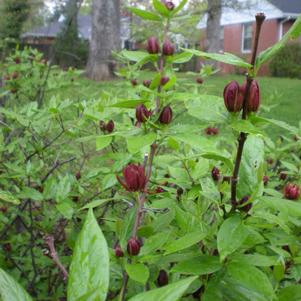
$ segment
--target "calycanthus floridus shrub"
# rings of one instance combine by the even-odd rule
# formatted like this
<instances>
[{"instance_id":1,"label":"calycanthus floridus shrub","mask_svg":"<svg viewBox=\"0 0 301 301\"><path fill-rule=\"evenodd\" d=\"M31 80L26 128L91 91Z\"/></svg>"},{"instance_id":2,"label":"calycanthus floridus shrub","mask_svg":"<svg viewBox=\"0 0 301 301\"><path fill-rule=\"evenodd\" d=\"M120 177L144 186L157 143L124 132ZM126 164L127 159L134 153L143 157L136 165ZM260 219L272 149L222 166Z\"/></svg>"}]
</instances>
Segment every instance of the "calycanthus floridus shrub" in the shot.
<instances>
[{"instance_id":1,"label":"calycanthus floridus shrub","mask_svg":"<svg viewBox=\"0 0 301 301\"><path fill-rule=\"evenodd\" d=\"M258 54L257 49L265 16L261 14L256 15L256 29L251 63L247 62L231 54L215 54L186 49L177 54L168 30L187 1L183 1L177 6L171 1L153 0L154 12L131 8L132 12L163 29L161 35L147 39L145 51L123 51L116 55L125 65L118 73L128 80L123 86L116 84L116 91L101 94L101 100L93 99L54 105L52 100L41 105L40 111L25 106L18 112L14 112L12 107L1 110L6 125L16 125L17 133L7 128L1 133L6 142L2 149L1 185L2 219L5 225L1 230L2 250L0 276L0 293L3 300L32 300L22 286L37 300L89 300L172 301L179 300L230 301L301 300L301 252L300 229L301 215L300 192L300 130L282 122L260 116L261 95L260 84L255 78L260 66L271 58L288 40L300 37L301 17L282 40L270 49ZM202 72L192 84L176 76L177 65L189 61L194 55L244 68L247 72L246 81L225 83L223 98L205 94L206 76L209 72ZM294 134L294 139L284 138L274 143L265 132L265 128L271 125L283 128ZM145 79L141 67L151 62L157 70L151 78ZM12 90L8 101L16 101ZM20 285L9 274L20 280ZM92 148L95 141L97 152ZM31 122L25 122L25 115ZM14 164L10 156L19 164Z\"/></svg>"}]
</instances>

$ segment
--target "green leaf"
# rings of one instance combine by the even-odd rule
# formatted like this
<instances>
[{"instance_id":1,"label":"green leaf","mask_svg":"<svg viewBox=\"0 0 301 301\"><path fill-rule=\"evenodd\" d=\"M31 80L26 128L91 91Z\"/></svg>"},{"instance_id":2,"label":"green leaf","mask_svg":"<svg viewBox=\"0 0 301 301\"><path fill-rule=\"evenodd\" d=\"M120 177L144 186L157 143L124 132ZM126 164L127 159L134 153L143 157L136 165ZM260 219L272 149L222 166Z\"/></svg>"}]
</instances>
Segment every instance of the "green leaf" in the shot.
<instances>
[{"instance_id":1,"label":"green leaf","mask_svg":"<svg viewBox=\"0 0 301 301\"><path fill-rule=\"evenodd\" d=\"M279 294L279 301L300 301L301 299L301 285L293 285L286 287L281 290Z\"/></svg>"},{"instance_id":2,"label":"green leaf","mask_svg":"<svg viewBox=\"0 0 301 301\"><path fill-rule=\"evenodd\" d=\"M156 11L160 13L161 15L165 17L169 17L170 16L170 12L164 4L159 0L153 0L153 5Z\"/></svg>"},{"instance_id":3,"label":"green leaf","mask_svg":"<svg viewBox=\"0 0 301 301\"><path fill-rule=\"evenodd\" d=\"M168 61L170 61L172 63L178 64L182 64L187 62L190 61L193 56L193 54L191 53L185 52L184 52L168 57Z\"/></svg>"},{"instance_id":4,"label":"green leaf","mask_svg":"<svg viewBox=\"0 0 301 301\"><path fill-rule=\"evenodd\" d=\"M227 300L254 301L270 301L275 300L275 294L272 286L268 278L262 271L255 267L247 264L239 263L230 263L227 267L227 272L226 276L221 283L223 289L223 293Z\"/></svg>"},{"instance_id":5,"label":"green leaf","mask_svg":"<svg viewBox=\"0 0 301 301\"><path fill-rule=\"evenodd\" d=\"M188 114L199 119L200 120L204 122L208 122L212 121L215 122L218 120L220 121L225 119L224 114L225 110L224 109L223 99L220 97L212 95L200 95L197 99L192 101L190 100L185 103L186 107L188 110Z\"/></svg>"},{"instance_id":6,"label":"green leaf","mask_svg":"<svg viewBox=\"0 0 301 301\"><path fill-rule=\"evenodd\" d=\"M0 267L0 296L1 301L32 301L32 299L22 287L9 275L3 270Z\"/></svg>"},{"instance_id":7,"label":"green leaf","mask_svg":"<svg viewBox=\"0 0 301 301\"><path fill-rule=\"evenodd\" d=\"M167 90L174 86L176 84L177 78L176 76L172 76L168 82L164 85L162 89L165 90Z\"/></svg>"},{"instance_id":8,"label":"green leaf","mask_svg":"<svg viewBox=\"0 0 301 301\"><path fill-rule=\"evenodd\" d=\"M168 244L168 245L165 249L166 251L164 255L166 255L177 252L190 247L194 245L206 237L207 233L199 231L195 232L189 233L182 237Z\"/></svg>"},{"instance_id":9,"label":"green leaf","mask_svg":"<svg viewBox=\"0 0 301 301\"><path fill-rule=\"evenodd\" d=\"M241 58L230 53L224 52L226 53L221 54L217 53L208 53L194 49L182 49L186 52L191 53L197 56L203 57L204 58L209 59L236 66L246 68L250 68L253 66L252 65L246 62Z\"/></svg>"},{"instance_id":10,"label":"green leaf","mask_svg":"<svg viewBox=\"0 0 301 301\"><path fill-rule=\"evenodd\" d=\"M230 123L231 128L239 132L242 132L250 134L263 134L262 131L252 124L250 121L246 120L236 120Z\"/></svg>"},{"instance_id":11,"label":"green leaf","mask_svg":"<svg viewBox=\"0 0 301 301\"><path fill-rule=\"evenodd\" d=\"M180 300L180 299L192 283L194 281L198 278L196 277L189 277L189 278L181 280L163 287L161 288L151 290L137 295L129 299L129 301L175 301Z\"/></svg>"},{"instance_id":12,"label":"green leaf","mask_svg":"<svg viewBox=\"0 0 301 301\"><path fill-rule=\"evenodd\" d=\"M95 200L82 207L80 210L90 209L94 209L95 208L103 205L110 201L120 200L116 198L107 198L109 199L105 199Z\"/></svg>"},{"instance_id":13,"label":"green leaf","mask_svg":"<svg viewBox=\"0 0 301 301\"><path fill-rule=\"evenodd\" d=\"M217 245L220 256L222 261L229 255L238 249L244 242L248 236L249 233L247 229L243 224L240 215L234 215L224 221L219 230L217 236Z\"/></svg>"},{"instance_id":14,"label":"green leaf","mask_svg":"<svg viewBox=\"0 0 301 301\"><path fill-rule=\"evenodd\" d=\"M43 196L40 192L35 189L28 187L24 187L20 193L18 195L19 198L24 199L30 199L36 201L41 201L43 200Z\"/></svg>"},{"instance_id":15,"label":"green leaf","mask_svg":"<svg viewBox=\"0 0 301 301\"><path fill-rule=\"evenodd\" d=\"M19 205L20 204L20 200L14 196L14 195L7 191L0 190L0 200L2 201L16 205Z\"/></svg>"},{"instance_id":16,"label":"green leaf","mask_svg":"<svg viewBox=\"0 0 301 301\"><path fill-rule=\"evenodd\" d=\"M111 143L113 138L111 137L113 136L109 136L104 135L96 137L96 149L97 151L101 150L106 147Z\"/></svg>"},{"instance_id":17,"label":"green leaf","mask_svg":"<svg viewBox=\"0 0 301 301\"><path fill-rule=\"evenodd\" d=\"M149 237L148 237L143 246L141 249L140 254L141 256L146 255L152 252L161 248L166 242L169 238L170 236L170 232L161 232Z\"/></svg>"},{"instance_id":18,"label":"green leaf","mask_svg":"<svg viewBox=\"0 0 301 301\"><path fill-rule=\"evenodd\" d=\"M134 62L139 62L144 60L148 57L150 56L147 52L139 51L135 51L123 50L120 52L120 56L121 55L127 59Z\"/></svg>"},{"instance_id":19,"label":"green leaf","mask_svg":"<svg viewBox=\"0 0 301 301\"><path fill-rule=\"evenodd\" d=\"M128 7L128 9L136 15L142 18L143 19L153 21L161 21L161 17L156 14L152 13L153 12L143 10L133 7Z\"/></svg>"},{"instance_id":20,"label":"green leaf","mask_svg":"<svg viewBox=\"0 0 301 301\"><path fill-rule=\"evenodd\" d=\"M107 244L102 232L98 225L91 208L88 212L86 220L82 229L77 239L70 269L67 291L68 301L76 301L80 300L91 301L105 301L109 284L109 254Z\"/></svg>"},{"instance_id":21,"label":"green leaf","mask_svg":"<svg viewBox=\"0 0 301 301\"><path fill-rule=\"evenodd\" d=\"M188 1L189 0L182 0L177 7L173 10L172 15L175 15L182 10Z\"/></svg>"},{"instance_id":22,"label":"green leaf","mask_svg":"<svg viewBox=\"0 0 301 301\"><path fill-rule=\"evenodd\" d=\"M209 256L205 255L190 260L184 261L178 264L173 268L171 272L175 272L183 274L198 275L204 275L213 273L221 269L222 266L220 262L219 257L215 256Z\"/></svg>"},{"instance_id":23,"label":"green leaf","mask_svg":"<svg viewBox=\"0 0 301 301\"><path fill-rule=\"evenodd\" d=\"M140 283L145 284L147 281L150 275L149 269L143 264L138 264L140 263L134 264L130 264L126 263L125 265L125 269L129 277L133 280Z\"/></svg>"},{"instance_id":24,"label":"green leaf","mask_svg":"<svg viewBox=\"0 0 301 301\"><path fill-rule=\"evenodd\" d=\"M268 256L256 253L254 254L235 254L235 257L232 259L231 260L235 262L242 262L246 264L254 265L255 266L268 267L273 266L277 264L278 260L277 256Z\"/></svg>"},{"instance_id":25,"label":"green leaf","mask_svg":"<svg viewBox=\"0 0 301 301\"><path fill-rule=\"evenodd\" d=\"M127 100L116 103L112 105L109 106L111 107L122 108L126 108L130 109L135 108L140 104L145 104L150 101L146 100L138 99L133 99L135 100Z\"/></svg>"},{"instance_id":26,"label":"green leaf","mask_svg":"<svg viewBox=\"0 0 301 301\"><path fill-rule=\"evenodd\" d=\"M286 43L290 41L295 40L301 35L301 17L300 15L288 32L284 35L282 39L271 47L265 50L259 54L256 60L256 71L258 71L261 66L261 65L265 63L271 59L284 47Z\"/></svg>"},{"instance_id":27,"label":"green leaf","mask_svg":"<svg viewBox=\"0 0 301 301\"><path fill-rule=\"evenodd\" d=\"M268 118L264 118L262 117L256 116L257 121L266 122L279 127L289 131L294 134L298 134L298 130L299 131L297 127L290 125L283 121Z\"/></svg>"},{"instance_id":28,"label":"green leaf","mask_svg":"<svg viewBox=\"0 0 301 301\"><path fill-rule=\"evenodd\" d=\"M138 152L142 150L142 148L149 146L155 141L157 136L156 135L155 133L149 133L149 134L138 136L133 136L127 137L127 145L129 152L133 154Z\"/></svg>"},{"instance_id":29,"label":"green leaf","mask_svg":"<svg viewBox=\"0 0 301 301\"><path fill-rule=\"evenodd\" d=\"M246 196L250 196L257 192L263 184L262 180L263 176L265 159L264 161L264 144L263 139L257 136L249 135L246 142L244 147L240 169L239 174L239 179L237 187L238 197L241 198Z\"/></svg>"}]
</instances>

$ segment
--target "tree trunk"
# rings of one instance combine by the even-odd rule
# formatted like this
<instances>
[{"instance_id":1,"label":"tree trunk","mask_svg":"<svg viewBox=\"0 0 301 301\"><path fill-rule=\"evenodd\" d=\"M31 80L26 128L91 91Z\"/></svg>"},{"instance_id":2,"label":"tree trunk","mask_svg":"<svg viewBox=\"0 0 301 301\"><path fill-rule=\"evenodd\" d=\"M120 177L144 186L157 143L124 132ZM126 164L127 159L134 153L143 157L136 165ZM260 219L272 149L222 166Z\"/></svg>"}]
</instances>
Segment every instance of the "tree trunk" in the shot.
<instances>
[{"instance_id":1,"label":"tree trunk","mask_svg":"<svg viewBox=\"0 0 301 301\"><path fill-rule=\"evenodd\" d=\"M87 76L94 80L107 80L113 78L114 64L112 57L112 51L116 51L120 50L120 0L93 0L92 9L92 35L90 43L90 47L89 58L87 68Z\"/></svg>"},{"instance_id":2,"label":"tree trunk","mask_svg":"<svg viewBox=\"0 0 301 301\"><path fill-rule=\"evenodd\" d=\"M208 13L206 37L206 50L209 52L218 52L221 50L220 47L220 36L221 26L220 26L222 11L222 5L221 0L208 0Z\"/></svg>"}]
</instances>

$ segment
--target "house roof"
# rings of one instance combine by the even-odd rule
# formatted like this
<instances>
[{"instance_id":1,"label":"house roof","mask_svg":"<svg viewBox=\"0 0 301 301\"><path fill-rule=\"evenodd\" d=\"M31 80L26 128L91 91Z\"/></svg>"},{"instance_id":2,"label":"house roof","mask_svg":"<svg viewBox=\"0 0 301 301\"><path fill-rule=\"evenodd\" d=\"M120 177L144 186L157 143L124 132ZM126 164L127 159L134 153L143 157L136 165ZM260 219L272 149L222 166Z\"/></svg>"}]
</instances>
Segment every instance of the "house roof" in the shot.
<instances>
[{"instance_id":1,"label":"house roof","mask_svg":"<svg viewBox=\"0 0 301 301\"><path fill-rule=\"evenodd\" d=\"M28 37L39 38L43 37L46 38L53 38L57 37L60 32L62 31L64 23L63 19L60 18L58 21L54 22L42 27L36 28L31 31L27 32L22 35L22 38L30 38ZM78 29L80 37L86 40L91 40L91 27L92 21L90 15L78 15ZM130 28L129 23L130 21L128 16L123 16L121 19L121 38L125 40L130 39Z\"/></svg>"},{"instance_id":2,"label":"house roof","mask_svg":"<svg viewBox=\"0 0 301 301\"><path fill-rule=\"evenodd\" d=\"M284 13L287 14L300 14L301 12L301 1L299 0L269 0L269 2L270 2Z\"/></svg>"},{"instance_id":3,"label":"house roof","mask_svg":"<svg viewBox=\"0 0 301 301\"><path fill-rule=\"evenodd\" d=\"M267 20L272 19L280 19L288 17L295 18L297 17L298 13L301 13L301 0L239 0L241 3L241 7L237 8L223 7L222 12L221 22L221 26L243 23L248 23L254 21L254 16L259 12L264 12ZM201 29L206 28L207 18L207 14L205 14L198 24L196 28ZM295 4L299 1L299 5ZM291 10L293 12L288 12Z\"/></svg>"}]
</instances>

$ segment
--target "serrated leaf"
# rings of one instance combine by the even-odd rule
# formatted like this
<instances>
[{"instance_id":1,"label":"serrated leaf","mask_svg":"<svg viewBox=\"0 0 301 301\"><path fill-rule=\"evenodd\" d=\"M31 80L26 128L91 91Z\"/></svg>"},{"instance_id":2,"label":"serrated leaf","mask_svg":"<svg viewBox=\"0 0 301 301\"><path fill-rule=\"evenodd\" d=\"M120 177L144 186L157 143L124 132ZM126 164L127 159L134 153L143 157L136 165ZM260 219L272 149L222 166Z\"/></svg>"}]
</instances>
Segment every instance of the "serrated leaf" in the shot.
<instances>
[{"instance_id":1,"label":"serrated leaf","mask_svg":"<svg viewBox=\"0 0 301 301\"><path fill-rule=\"evenodd\" d=\"M9 275L3 270L0 267L0 296L1 301L32 301L32 299L22 287Z\"/></svg>"},{"instance_id":2,"label":"serrated leaf","mask_svg":"<svg viewBox=\"0 0 301 301\"><path fill-rule=\"evenodd\" d=\"M155 301L153 300L160 301L175 301L180 300L180 299L192 283L194 281L198 278L196 277L189 277L189 278L182 280L176 282L168 285L161 288L151 290L137 295L129 299L129 301Z\"/></svg>"},{"instance_id":3,"label":"serrated leaf","mask_svg":"<svg viewBox=\"0 0 301 301\"><path fill-rule=\"evenodd\" d=\"M107 244L102 232L94 216L92 209L89 209L84 225L77 239L70 268L70 270L67 291L68 301L76 301L80 300L91 301L105 301L109 285L109 254Z\"/></svg>"},{"instance_id":4,"label":"serrated leaf","mask_svg":"<svg viewBox=\"0 0 301 301\"><path fill-rule=\"evenodd\" d=\"M243 224L240 215L234 215L224 221L219 230L217 236L217 245L220 256L222 261L229 255L238 249L243 244L247 237L248 237L249 233L247 229Z\"/></svg>"},{"instance_id":5,"label":"serrated leaf","mask_svg":"<svg viewBox=\"0 0 301 301\"><path fill-rule=\"evenodd\" d=\"M128 9L136 15L142 18L143 19L153 21L161 21L161 17L156 14L149 11L142 10L135 7L128 7Z\"/></svg>"}]
</instances>

